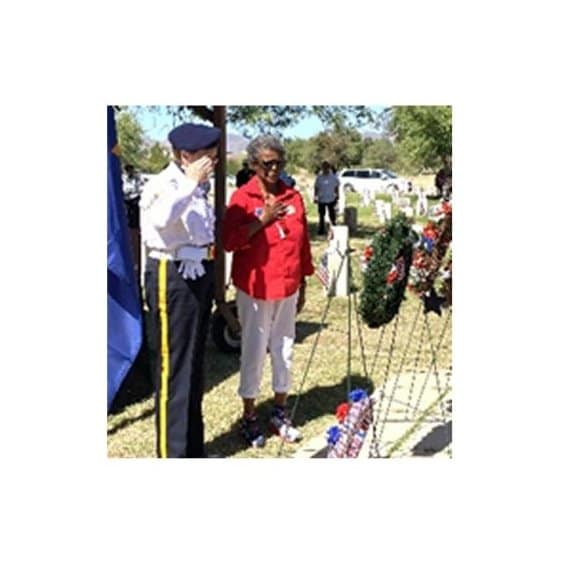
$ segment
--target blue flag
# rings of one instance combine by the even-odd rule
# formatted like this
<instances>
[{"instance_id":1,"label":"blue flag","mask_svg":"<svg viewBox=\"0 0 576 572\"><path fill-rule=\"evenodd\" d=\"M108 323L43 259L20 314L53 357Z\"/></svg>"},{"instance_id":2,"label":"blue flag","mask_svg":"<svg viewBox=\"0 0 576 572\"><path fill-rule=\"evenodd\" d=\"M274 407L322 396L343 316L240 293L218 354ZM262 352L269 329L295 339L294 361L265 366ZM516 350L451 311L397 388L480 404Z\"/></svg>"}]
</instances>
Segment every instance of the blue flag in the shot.
<instances>
[{"instance_id":1,"label":"blue flag","mask_svg":"<svg viewBox=\"0 0 576 572\"><path fill-rule=\"evenodd\" d=\"M122 188L121 170L117 152L116 127L113 108L108 105L108 148L107 152L108 172L108 209L107 231L108 253L108 295L107 299L108 311L108 395L107 402L109 410L119 388L138 354L142 341L142 316L137 284L129 242L128 230Z\"/></svg>"}]
</instances>

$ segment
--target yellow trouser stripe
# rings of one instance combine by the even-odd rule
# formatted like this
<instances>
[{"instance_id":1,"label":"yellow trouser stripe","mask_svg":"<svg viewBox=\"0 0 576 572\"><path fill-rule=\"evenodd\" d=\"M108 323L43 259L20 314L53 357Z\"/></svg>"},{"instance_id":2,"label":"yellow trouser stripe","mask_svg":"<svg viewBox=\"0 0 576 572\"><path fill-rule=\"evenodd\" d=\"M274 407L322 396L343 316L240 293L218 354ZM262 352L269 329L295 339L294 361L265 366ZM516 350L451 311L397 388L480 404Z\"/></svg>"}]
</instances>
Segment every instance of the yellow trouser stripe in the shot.
<instances>
[{"instance_id":1,"label":"yellow trouser stripe","mask_svg":"<svg viewBox=\"0 0 576 572\"><path fill-rule=\"evenodd\" d=\"M160 458L167 458L167 414L168 392L168 382L170 370L170 357L169 346L168 323L167 288L167 260L159 260L159 306L160 326L161 348L161 372L159 406L159 434Z\"/></svg>"}]
</instances>

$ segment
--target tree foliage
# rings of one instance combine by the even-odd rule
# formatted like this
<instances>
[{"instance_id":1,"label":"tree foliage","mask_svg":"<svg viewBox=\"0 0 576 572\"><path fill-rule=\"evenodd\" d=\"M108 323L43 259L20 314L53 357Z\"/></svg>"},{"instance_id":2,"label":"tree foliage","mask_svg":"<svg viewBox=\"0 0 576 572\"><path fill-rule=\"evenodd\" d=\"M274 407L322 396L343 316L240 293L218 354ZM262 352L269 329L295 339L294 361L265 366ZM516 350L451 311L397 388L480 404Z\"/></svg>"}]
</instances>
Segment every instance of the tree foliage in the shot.
<instances>
[{"instance_id":1,"label":"tree foliage","mask_svg":"<svg viewBox=\"0 0 576 572\"><path fill-rule=\"evenodd\" d=\"M123 111L116 115L117 132L118 142L120 147L121 159L123 165L131 164L138 170L143 170L146 152L144 146L144 131L134 115L128 111Z\"/></svg>"},{"instance_id":2,"label":"tree foliage","mask_svg":"<svg viewBox=\"0 0 576 572\"><path fill-rule=\"evenodd\" d=\"M166 167L170 160L170 153L162 145L155 141L148 150L144 159L143 170L148 173L158 173Z\"/></svg>"},{"instance_id":3,"label":"tree foliage","mask_svg":"<svg viewBox=\"0 0 576 572\"><path fill-rule=\"evenodd\" d=\"M397 170L398 154L396 149L391 140L384 138L378 139L365 139L362 160L362 165L366 167L379 168L383 168L393 170Z\"/></svg>"},{"instance_id":4,"label":"tree foliage","mask_svg":"<svg viewBox=\"0 0 576 572\"><path fill-rule=\"evenodd\" d=\"M288 163L288 169L303 168L313 172L317 171L322 160L327 160L338 169L355 166L388 168L401 173L416 173L428 169L437 169L443 156L452 154L452 111L450 106L401 106L386 109L380 113L367 106L228 106L226 110L226 122L230 129L249 137L264 133L274 133L282 136L282 131L311 116L317 116L326 127L321 133L306 140L296 139L285 139ZM160 149L146 149L141 128L132 114L123 111L118 118L119 141L123 150L123 162L131 162L140 168L154 172L163 159ZM170 114L176 121L201 121L215 123L215 106L147 106L148 111L161 110ZM359 131L359 127L369 127L387 136L377 139L365 139Z\"/></svg>"},{"instance_id":5,"label":"tree foliage","mask_svg":"<svg viewBox=\"0 0 576 572\"><path fill-rule=\"evenodd\" d=\"M242 160L238 158L228 157L226 161L226 174L230 176L235 176L238 171L242 168Z\"/></svg>"},{"instance_id":6,"label":"tree foliage","mask_svg":"<svg viewBox=\"0 0 576 572\"><path fill-rule=\"evenodd\" d=\"M226 111L226 120L245 136L252 137L262 133L279 133L283 130L296 124L303 119L314 115L328 128L340 125L354 127L370 126L376 128L380 128L385 120L386 110L378 111L366 106L227 106ZM161 110L166 111L175 118L182 121L200 120L211 123L215 123L215 106L146 106L150 111Z\"/></svg>"},{"instance_id":7,"label":"tree foliage","mask_svg":"<svg viewBox=\"0 0 576 572\"><path fill-rule=\"evenodd\" d=\"M338 122L335 128L329 131L325 131L312 138L312 153L309 159L309 167L314 171L319 171L322 161L327 160L336 170L349 166L361 164L363 152L363 140L362 136L356 129L348 127Z\"/></svg>"},{"instance_id":8,"label":"tree foliage","mask_svg":"<svg viewBox=\"0 0 576 572\"><path fill-rule=\"evenodd\" d=\"M259 133L279 133L283 130L310 116L315 116L328 128L343 127L380 126L384 119L384 112L377 112L366 106L229 106L227 110L227 120L236 126L245 136L252 136Z\"/></svg>"},{"instance_id":9,"label":"tree foliage","mask_svg":"<svg viewBox=\"0 0 576 572\"><path fill-rule=\"evenodd\" d=\"M394 141L397 145L399 154L405 163L406 167L410 167L414 170L420 170L428 168L434 169L440 166L442 157L452 154L452 106L399 106L391 109L390 115L389 129Z\"/></svg>"},{"instance_id":10,"label":"tree foliage","mask_svg":"<svg viewBox=\"0 0 576 572\"><path fill-rule=\"evenodd\" d=\"M170 153L160 143L155 142L150 145L145 138L144 131L135 114L127 110L122 110L117 116L117 129L121 160L123 165L131 164L135 167L137 171L149 173L158 173L167 165L170 159Z\"/></svg>"},{"instance_id":11,"label":"tree foliage","mask_svg":"<svg viewBox=\"0 0 576 572\"><path fill-rule=\"evenodd\" d=\"M287 167L286 167L289 172L299 168L308 169L309 159L311 152L311 145L309 141L303 139L298 138L294 139L284 139L284 146L286 153Z\"/></svg>"}]
</instances>

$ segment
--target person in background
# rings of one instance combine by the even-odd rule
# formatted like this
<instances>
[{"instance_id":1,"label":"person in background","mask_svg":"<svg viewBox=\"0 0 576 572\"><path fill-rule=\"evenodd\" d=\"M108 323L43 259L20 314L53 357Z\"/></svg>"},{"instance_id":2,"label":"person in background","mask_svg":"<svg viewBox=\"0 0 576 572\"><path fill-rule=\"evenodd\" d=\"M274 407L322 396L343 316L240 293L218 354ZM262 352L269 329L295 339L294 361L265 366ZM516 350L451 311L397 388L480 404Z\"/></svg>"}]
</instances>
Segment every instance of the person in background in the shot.
<instances>
[{"instance_id":1,"label":"person in background","mask_svg":"<svg viewBox=\"0 0 576 572\"><path fill-rule=\"evenodd\" d=\"M339 179L333 172L330 165L327 161L323 161L321 165L322 172L317 176L314 185L314 201L318 206L319 223L318 224L318 235L326 235L325 222L325 215L327 209L331 225L336 225L336 205L338 201L339 191Z\"/></svg>"},{"instance_id":2,"label":"person in background","mask_svg":"<svg viewBox=\"0 0 576 572\"><path fill-rule=\"evenodd\" d=\"M300 433L292 424L286 413L286 402L291 383L291 373L296 315L305 304L306 278L314 273L304 203L300 193L283 182L279 176L285 164L285 149L276 137L265 135L254 139L247 147L249 165L256 175L245 185L234 192L225 213L222 228L223 249L233 252L232 280L236 288L239 320L242 328L240 382L238 393L242 399L243 411L240 426L242 436L251 446L264 446L265 436L255 409L255 400L259 394L263 369L268 349L271 357L274 401L269 421L271 430L289 443L300 439Z\"/></svg>"},{"instance_id":3,"label":"person in background","mask_svg":"<svg viewBox=\"0 0 576 572\"><path fill-rule=\"evenodd\" d=\"M136 171L133 165L129 164L124 165L123 190L128 222L128 226L131 228L139 228L139 201L142 190L143 182L140 176Z\"/></svg>"},{"instance_id":4,"label":"person in background","mask_svg":"<svg viewBox=\"0 0 576 572\"><path fill-rule=\"evenodd\" d=\"M236 177L236 187L238 188L242 186L247 183L254 174L253 170L249 168L247 160L244 160L242 164L242 168L237 172Z\"/></svg>"},{"instance_id":5,"label":"person in background","mask_svg":"<svg viewBox=\"0 0 576 572\"><path fill-rule=\"evenodd\" d=\"M144 182L141 176L132 164L128 164L124 165L123 185L124 200L129 230L130 242L134 265L134 270L137 276L140 277L140 245L141 241L140 232L140 211L139 206L140 198Z\"/></svg>"},{"instance_id":6,"label":"person in background","mask_svg":"<svg viewBox=\"0 0 576 572\"><path fill-rule=\"evenodd\" d=\"M451 200L452 190L452 159L450 155L442 157L443 167L436 173L435 180L435 186L437 190L437 196L447 200Z\"/></svg>"},{"instance_id":7,"label":"person in background","mask_svg":"<svg viewBox=\"0 0 576 572\"><path fill-rule=\"evenodd\" d=\"M155 411L157 456L161 457L196 458L205 457L202 406L204 382L204 352L214 294L214 210L207 197L209 180L217 161L217 147L221 134L221 130L209 126L186 123L175 128L167 135L172 147L173 161L144 187L140 202L142 230L142 238L148 250L145 273L145 293L148 310L146 319L152 376L156 388Z\"/></svg>"},{"instance_id":8,"label":"person in background","mask_svg":"<svg viewBox=\"0 0 576 572\"><path fill-rule=\"evenodd\" d=\"M290 175L283 170L282 171L279 176L280 180L286 185L291 188L296 188L296 180Z\"/></svg>"}]
</instances>

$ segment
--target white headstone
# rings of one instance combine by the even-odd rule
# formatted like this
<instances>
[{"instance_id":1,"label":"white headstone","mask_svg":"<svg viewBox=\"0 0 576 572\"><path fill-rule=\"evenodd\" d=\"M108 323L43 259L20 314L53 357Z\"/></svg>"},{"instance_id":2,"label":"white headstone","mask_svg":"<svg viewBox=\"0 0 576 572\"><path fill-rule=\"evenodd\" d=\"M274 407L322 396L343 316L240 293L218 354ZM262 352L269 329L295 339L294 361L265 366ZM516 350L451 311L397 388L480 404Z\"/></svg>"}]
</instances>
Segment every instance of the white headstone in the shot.
<instances>
[{"instance_id":1,"label":"white headstone","mask_svg":"<svg viewBox=\"0 0 576 572\"><path fill-rule=\"evenodd\" d=\"M427 215L428 209L428 200L425 192L423 187L419 187L417 196L417 200L416 211L418 215L423 216Z\"/></svg>"},{"instance_id":2,"label":"white headstone","mask_svg":"<svg viewBox=\"0 0 576 572\"><path fill-rule=\"evenodd\" d=\"M386 214L384 205L385 205L384 201L382 200L376 200L375 203L375 209L377 217L381 225L382 224L386 221Z\"/></svg>"},{"instance_id":3,"label":"white headstone","mask_svg":"<svg viewBox=\"0 0 576 572\"><path fill-rule=\"evenodd\" d=\"M346 206L346 195L345 191L341 190L340 189L337 205L337 214L340 216L344 215Z\"/></svg>"},{"instance_id":4,"label":"white headstone","mask_svg":"<svg viewBox=\"0 0 576 572\"><path fill-rule=\"evenodd\" d=\"M390 220L392 217L392 204L389 202L384 202L384 210L386 218L386 220Z\"/></svg>"},{"instance_id":5,"label":"white headstone","mask_svg":"<svg viewBox=\"0 0 576 572\"><path fill-rule=\"evenodd\" d=\"M330 244L330 251L328 255L328 266L331 278L333 277L331 281L332 291L327 294L339 297L344 297L348 296L348 284L349 262L347 251L349 231L347 226L343 225L336 225L332 227L333 235ZM337 274L340 268L340 272L337 277ZM344 256L345 260L342 260Z\"/></svg>"},{"instance_id":6,"label":"white headstone","mask_svg":"<svg viewBox=\"0 0 576 572\"><path fill-rule=\"evenodd\" d=\"M362 206L366 207L370 205L370 193L369 189L365 188L363 188L361 192L362 194Z\"/></svg>"}]
</instances>

